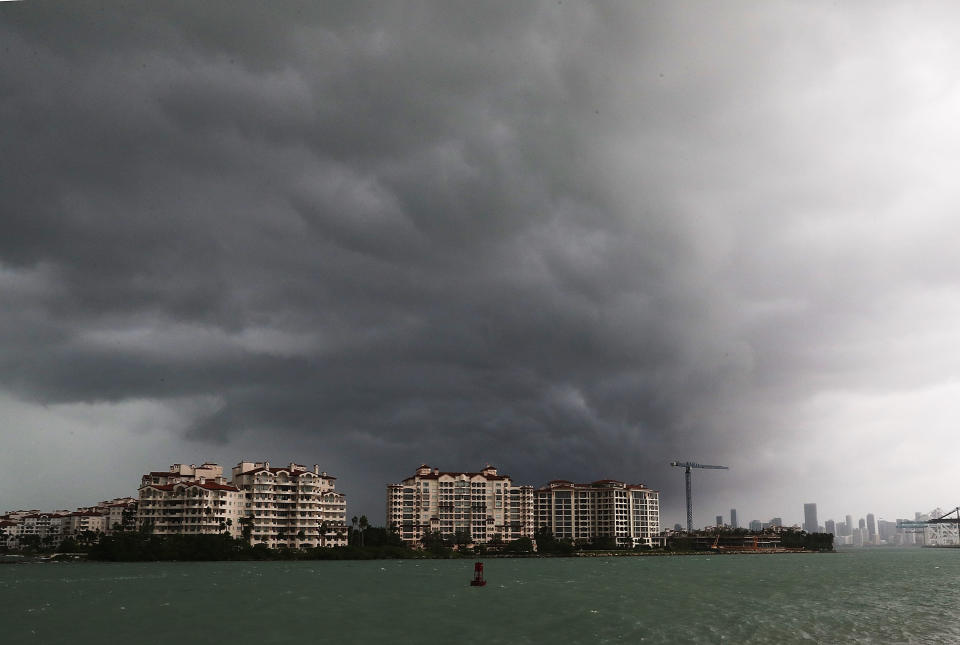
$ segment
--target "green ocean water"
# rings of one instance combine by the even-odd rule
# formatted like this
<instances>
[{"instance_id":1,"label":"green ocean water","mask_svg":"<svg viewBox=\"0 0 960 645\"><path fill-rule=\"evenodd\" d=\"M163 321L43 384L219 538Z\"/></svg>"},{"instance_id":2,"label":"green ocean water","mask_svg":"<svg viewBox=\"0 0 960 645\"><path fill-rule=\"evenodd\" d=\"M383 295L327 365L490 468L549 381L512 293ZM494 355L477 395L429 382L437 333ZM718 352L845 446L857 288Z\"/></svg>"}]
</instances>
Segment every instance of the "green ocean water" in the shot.
<instances>
[{"instance_id":1,"label":"green ocean water","mask_svg":"<svg viewBox=\"0 0 960 645\"><path fill-rule=\"evenodd\" d=\"M487 559L487 587L471 589L472 561L257 562L207 563L55 563L0 566L0 643L340 643L850 643L960 643L960 550L875 548L828 554L613 558Z\"/></svg>"}]
</instances>

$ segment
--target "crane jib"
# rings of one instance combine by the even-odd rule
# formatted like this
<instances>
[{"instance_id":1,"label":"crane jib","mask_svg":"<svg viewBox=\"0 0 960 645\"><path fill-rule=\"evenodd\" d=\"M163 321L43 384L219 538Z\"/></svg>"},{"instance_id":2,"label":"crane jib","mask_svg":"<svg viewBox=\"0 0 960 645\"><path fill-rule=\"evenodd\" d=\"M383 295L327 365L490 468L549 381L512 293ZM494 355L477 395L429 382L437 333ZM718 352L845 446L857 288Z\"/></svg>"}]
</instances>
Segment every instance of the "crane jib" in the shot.
<instances>
[{"instance_id":1,"label":"crane jib","mask_svg":"<svg viewBox=\"0 0 960 645\"><path fill-rule=\"evenodd\" d=\"M692 493L691 468L708 469L730 469L726 466L710 465L701 464L694 462L685 462L675 461L670 463L671 466L684 468L685 472L685 489L687 520L687 531L692 533L692 524L693 520L692 511ZM960 515L960 510L957 514Z\"/></svg>"}]
</instances>

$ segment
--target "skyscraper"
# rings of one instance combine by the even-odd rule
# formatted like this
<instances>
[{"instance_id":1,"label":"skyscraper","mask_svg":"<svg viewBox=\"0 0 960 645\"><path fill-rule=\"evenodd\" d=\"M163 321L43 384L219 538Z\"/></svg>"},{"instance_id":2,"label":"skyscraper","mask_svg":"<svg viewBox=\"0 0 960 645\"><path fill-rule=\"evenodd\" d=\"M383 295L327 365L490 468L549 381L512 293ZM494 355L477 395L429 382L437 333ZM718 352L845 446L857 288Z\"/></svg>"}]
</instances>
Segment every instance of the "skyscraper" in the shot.
<instances>
[{"instance_id":1,"label":"skyscraper","mask_svg":"<svg viewBox=\"0 0 960 645\"><path fill-rule=\"evenodd\" d=\"M895 539L897 533L896 522L881 519L877 521L877 534L880 541L887 541Z\"/></svg>"},{"instance_id":2,"label":"skyscraper","mask_svg":"<svg viewBox=\"0 0 960 645\"><path fill-rule=\"evenodd\" d=\"M877 542L876 537L876 525L875 518L874 514L870 513L867 516L867 521L868 537L869 543L874 544Z\"/></svg>"},{"instance_id":3,"label":"skyscraper","mask_svg":"<svg viewBox=\"0 0 960 645\"><path fill-rule=\"evenodd\" d=\"M826 533L828 533L836 535L837 533L835 524L834 520L830 519L825 521L825 529Z\"/></svg>"},{"instance_id":4,"label":"skyscraper","mask_svg":"<svg viewBox=\"0 0 960 645\"><path fill-rule=\"evenodd\" d=\"M723 516L721 515L717 515L716 518L716 526L721 527L723 526Z\"/></svg>"},{"instance_id":5,"label":"skyscraper","mask_svg":"<svg viewBox=\"0 0 960 645\"><path fill-rule=\"evenodd\" d=\"M845 531L845 535L852 536L852 531L853 527L852 516L847 514L845 518L845 523L846 527Z\"/></svg>"},{"instance_id":6,"label":"skyscraper","mask_svg":"<svg viewBox=\"0 0 960 645\"><path fill-rule=\"evenodd\" d=\"M805 519L803 529L809 533L813 533L818 532L819 525L817 515L817 508L816 503L804 503L804 515Z\"/></svg>"},{"instance_id":7,"label":"skyscraper","mask_svg":"<svg viewBox=\"0 0 960 645\"><path fill-rule=\"evenodd\" d=\"M730 525L733 530L739 528L737 518L737 513L736 509L730 509Z\"/></svg>"}]
</instances>

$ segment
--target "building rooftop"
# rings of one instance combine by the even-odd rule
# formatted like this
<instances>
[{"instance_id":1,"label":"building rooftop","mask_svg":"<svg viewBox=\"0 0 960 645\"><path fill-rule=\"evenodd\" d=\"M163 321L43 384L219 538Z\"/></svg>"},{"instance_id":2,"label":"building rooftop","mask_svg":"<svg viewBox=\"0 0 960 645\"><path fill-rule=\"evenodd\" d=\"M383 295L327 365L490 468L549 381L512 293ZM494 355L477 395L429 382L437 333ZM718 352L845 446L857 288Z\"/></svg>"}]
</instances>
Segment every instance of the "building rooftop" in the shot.
<instances>
[{"instance_id":1,"label":"building rooftop","mask_svg":"<svg viewBox=\"0 0 960 645\"><path fill-rule=\"evenodd\" d=\"M297 477L304 475L316 476L326 479L336 479L336 477L324 473L318 474L311 470L306 470L292 469L289 467L258 467L239 473L239 475L248 475L262 473L269 473L275 475L284 472Z\"/></svg>"},{"instance_id":2,"label":"building rooftop","mask_svg":"<svg viewBox=\"0 0 960 645\"><path fill-rule=\"evenodd\" d=\"M197 487L209 490L222 490L235 492L239 492L238 488L232 485L223 484L219 484L211 482L186 481L170 484L147 484L142 488L150 488L167 491L171 491L178 487L188 488Z\"/></svg>"}]
</instances>

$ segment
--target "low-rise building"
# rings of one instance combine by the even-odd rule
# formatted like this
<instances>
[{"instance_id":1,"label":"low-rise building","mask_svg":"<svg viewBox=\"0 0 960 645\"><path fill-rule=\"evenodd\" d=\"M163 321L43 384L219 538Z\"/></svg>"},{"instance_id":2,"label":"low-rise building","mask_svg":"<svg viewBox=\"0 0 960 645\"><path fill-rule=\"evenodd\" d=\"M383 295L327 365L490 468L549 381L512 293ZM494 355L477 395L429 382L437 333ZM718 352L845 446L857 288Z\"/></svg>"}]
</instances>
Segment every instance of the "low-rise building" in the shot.
<instances>
[{"instance_id":1,"label":"low-rise building","mask_svg":"<svg viewBox=\"0 0 960 645\"><path fill-rule=\"evenodd\" d=\"M14 519L8 519L4 515L4 519L0 519L0 549L12 549L17 547L19 543L18 539L19 537L20 524L18 520Z\"/></svg>"},{"instance_id":2,"label":"low-rise building","mask_svg":"<svg viewBox=\"0 0 960 645\"><path fill-rule=\"evenodd\" d=\"M121 501L115 500L106 503L101 512L105 519L105 534L111 534L118 531L130 531L135 529L135 519L138 502L131 498Z\"/></svg>"},{"instance_id":3,"label":"low-rise building","mask_svg":"<svg viewBox=\"0 0 960 645\"><path fill-rule=\"evenodd\" d=\"M547 527L556 538L587 542L600 537L612 538L618 547L653 546L660 531L659 502L659 492L651 489L642 484L630 485L620 481L607 479L585 484L561 480L555 480L534 491L535 523L537 527Z\"/></svg>"},{"instance_id":4,"label":"low-rise building","mask_svg":"<svg viewBox=\"0 0 960 645\"><path fill-rule=\"evenodd\" d=\"M427 531L449 538L465 534L475 543L488 543L496 538L507 541L523 537L533 537L533 489L529 486L513 486L511 477L497 473L497 469L489 465L478 472L444 472L426 465L421 465L412 476L399 483L387 485L387 526L394 531L410 546L420 546Z\"/></svg>"},{"instance_id":5,"label":"low-rise building","mask_svg":"<svg viewBox=\"0 0 960 645\"><path fill-rule=\"evenodd\" d=\"M52 512L54 513L38 513L22 516L19 522L18 534L20 538L33 535L39 538L39 544L46 547L55 546L63 536L65 530L69 529L69 513Z\"/></svg>"},{"instance_id":6,"label":"low-rise building","mask_svg":"<svg viewBox=\"0 0 960 645\"><path fill-rule=\"evenodd\" d=\"M74 536L84 534L88 532L97 533L103 533L105 528L105 521L104 517L101 513L94 511L76 511L68 515L62 519L61 531L64 536Z\"/></svg>"}]
</instances>

